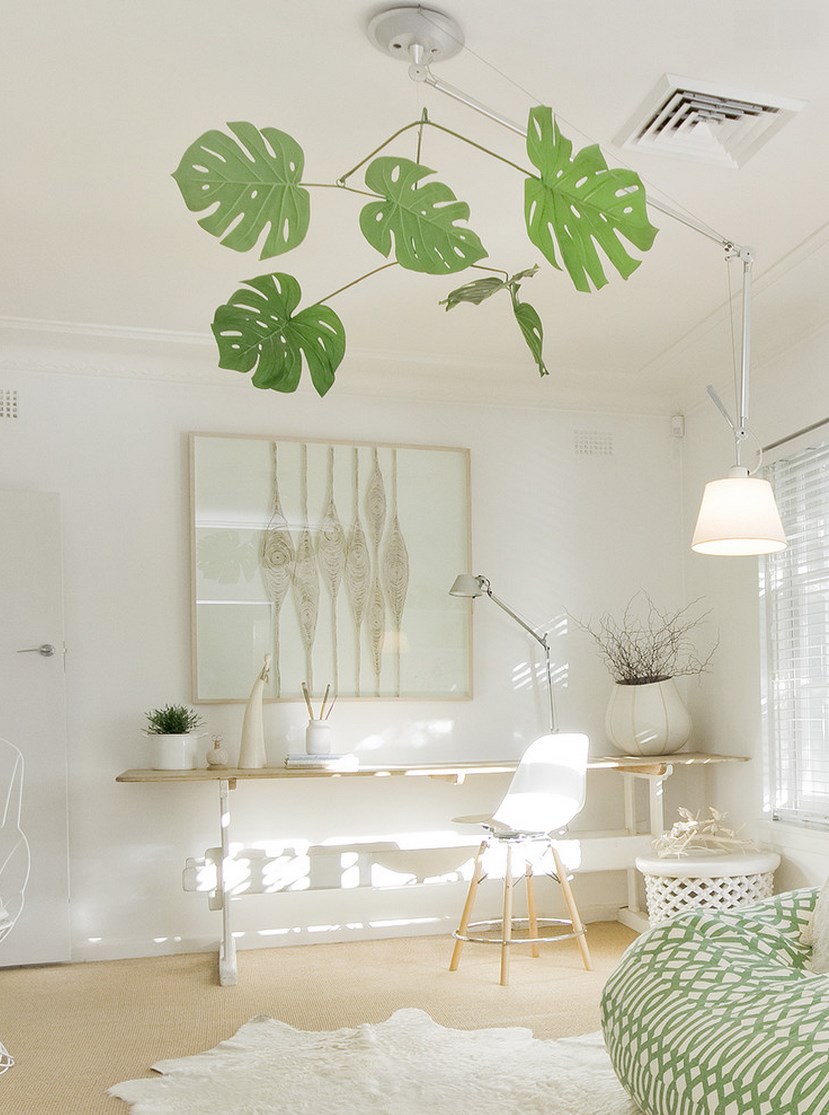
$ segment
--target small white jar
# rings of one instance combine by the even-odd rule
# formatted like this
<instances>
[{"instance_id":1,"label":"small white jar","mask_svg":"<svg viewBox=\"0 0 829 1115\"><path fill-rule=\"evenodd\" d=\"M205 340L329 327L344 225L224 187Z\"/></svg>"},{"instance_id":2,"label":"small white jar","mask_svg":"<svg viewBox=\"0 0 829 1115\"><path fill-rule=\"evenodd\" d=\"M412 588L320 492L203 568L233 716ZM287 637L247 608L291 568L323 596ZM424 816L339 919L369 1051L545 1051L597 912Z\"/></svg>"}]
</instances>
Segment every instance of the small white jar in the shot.
<instances>
[{"instance_id":1,"label":"small white jar","mask_svg":"<svg viewBox=\"0 0 829 1115\"><path fill-rule=\"evenodd\" d=\"M330 726L326 720L311 719L306 728L306 752L310 755L327 755L331 753L331 733Z\"/></svg>"}]
</instances>

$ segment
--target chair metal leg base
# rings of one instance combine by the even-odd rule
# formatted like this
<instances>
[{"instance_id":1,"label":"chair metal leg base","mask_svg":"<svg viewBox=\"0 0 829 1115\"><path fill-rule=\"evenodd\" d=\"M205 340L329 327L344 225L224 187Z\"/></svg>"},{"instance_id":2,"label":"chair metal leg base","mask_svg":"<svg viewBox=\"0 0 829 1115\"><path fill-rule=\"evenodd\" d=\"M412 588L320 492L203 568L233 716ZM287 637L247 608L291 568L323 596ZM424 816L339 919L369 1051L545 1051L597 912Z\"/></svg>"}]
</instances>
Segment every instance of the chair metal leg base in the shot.
<instances>
[{"instance_id":1,"label":"chair metal leg base","mask_svg":"<svg viewBox=\"0 0 829 1115\"><path fill-rule=\"evenodd\" d=\"M527 864L525 871L527 887L528 918L512 918L512 893L513 885L512 860L513 844L507 841L507 860L504 881L503 914L501 918L472 922L471 916L479 884L486 876L482 868L482 858L489 842L485 839L478 849L460 924L452 934L455 943L450 964L450 971L457 971L464 943L497 944L501 950L500 985L508 986L510 953L513 944L530 945L533 957L540 955L538 945L568 940L577 940L584 968L592 971L592 963L586 939L586 930L581 920L569 883L567 873L553 841L549 841L554 863L554 871L548 874L560 885L569 918L541 918L537 916L532 883L533 876L531 863ZM557 927L568 931L545 936L538 930ZM525 926L530 935L515 937L513 932Z\"/></svg>"},{"instance_id":2,"label":"chair metal leg base","mask_svg":"<svg viewBox=\"0 0 829 1115\"><path fill-rule=\"evenodd\" d=\"M571 920L567 919L546 918L536 917L535 921L536 929L557 926L571 928L571 932L549 935L537 934L533 936L514 937L515 930L525 927L529 930L532 923L531 918L512 918L513 935L506 939L503 932L504 926L503 918L468 923L467 932L462 934L459 930L455 930L452 935L454 939L467 943L522 945L541 944L573 939L586 934L586 928L575 929ZM479 935L475 932L468 932L491 928L498 931L496 935L489 936Z\"/></svg>"}]
</instances>

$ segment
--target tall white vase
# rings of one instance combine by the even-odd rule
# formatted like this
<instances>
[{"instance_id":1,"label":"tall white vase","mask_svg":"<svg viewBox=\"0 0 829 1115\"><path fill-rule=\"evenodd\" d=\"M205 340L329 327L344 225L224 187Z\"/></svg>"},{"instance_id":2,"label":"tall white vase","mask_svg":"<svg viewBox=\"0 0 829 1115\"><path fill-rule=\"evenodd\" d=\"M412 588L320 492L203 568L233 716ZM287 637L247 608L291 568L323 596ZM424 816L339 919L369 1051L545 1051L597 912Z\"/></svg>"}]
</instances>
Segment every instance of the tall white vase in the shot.
<instances>
[{"instance_id":1,"label":"tall white vase","mask_svg":"<svg viewBox=\"0 0 829 1115\"><path fill-rule=\"evenodd\" d=\"M238 765L239 769L257 769L267 766L264 738L263 715L263 703L264 687L268 680L272 656L268 654L264 658L263 668L255 680L246 706L243 720L240 751Z\"/></svg>"},{"instance_id":2,"label":"tall white vase","mask_svg":"<svg viewBox=\"0 0 829 1115\"><path fill-rule=\"evenodd\" d=\"M662 681L639 685L614 684L606 714L605 727L608 736L614 747L625 754L639 756L664 755L676 752L687 742L691 731L691 720L677 689L674 678Z\"/></svg>"}]
</instances>

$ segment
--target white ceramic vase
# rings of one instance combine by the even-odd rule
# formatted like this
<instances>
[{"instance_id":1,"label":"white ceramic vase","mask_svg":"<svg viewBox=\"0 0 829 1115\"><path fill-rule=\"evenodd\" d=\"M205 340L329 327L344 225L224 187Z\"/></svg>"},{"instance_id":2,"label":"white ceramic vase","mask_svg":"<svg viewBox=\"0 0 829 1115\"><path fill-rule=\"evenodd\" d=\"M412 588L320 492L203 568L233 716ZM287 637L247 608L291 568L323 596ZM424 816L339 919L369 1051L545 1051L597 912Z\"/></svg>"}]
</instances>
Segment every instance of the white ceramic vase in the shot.
<instances>
[{"instance_id":1,"label":"white ceramic vase","mask_svg":"<svg viewBox=\"0 0 829 1115\"><path fill-rule=\"evenodd\" d=\"M306 753L310 755L329 755L331 751L331 733L330 726L326 720L311 719L306 728Z\"/></svg>"},{"instance_id":2,"label":"white ceramic vase","mask_svg":"<svg viewBox=\"0 0 829 1115\"><path fill-rule=\"evenodd\" d=\"M634 756L668 755L677 751L688 741L691 730L691 720L672 677L663 681L638 685L614 683L605 718L605 728L612 745L623 753Z\"/></svg>"},{"instance_id":3,"label":"white ceramic vase","mask_svg":"<svg viewBox=\"0 0 829 1115\"><path fill-rule=\"evenodd\" d=\"M196 742L199 737L196 733L181 734L149 734L147 738L150 746L150 769L157 770L176 770L193 769L196 765Z\"/></svg>"}]
</instances>

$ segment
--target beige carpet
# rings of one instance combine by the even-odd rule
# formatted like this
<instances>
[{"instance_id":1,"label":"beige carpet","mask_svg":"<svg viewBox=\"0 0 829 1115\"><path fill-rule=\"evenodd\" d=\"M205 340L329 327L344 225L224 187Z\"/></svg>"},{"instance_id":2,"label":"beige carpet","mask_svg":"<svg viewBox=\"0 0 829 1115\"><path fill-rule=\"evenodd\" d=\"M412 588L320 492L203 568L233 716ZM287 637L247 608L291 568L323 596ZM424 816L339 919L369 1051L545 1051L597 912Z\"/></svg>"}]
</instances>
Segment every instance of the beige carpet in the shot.
<instances>
[{"instance_id":1,"label":"beige carpet","mask_svg":"<svg viewBox=\"0 0 829 1115\"><path fill-rule=\"evenodd\" d=\"M157 1060L189 1055L214 1046L255 1015L265 1014L300 1028L322 1030L385 1020L397 1007L417 1006L442 1025L466 1029L510 1025L528 1026L537 1037L551 1038L597 1031L599 1027L599 997L604 981L635 934L614 922L589 925L589 941L596 970L585 974L574 942L543 948L541 958L533 959L523 949L514 949L509 988L498 986L498 949L467 945L458 973L448 973L451 940L432 937L248 951L239 953L240 984L232 988L218 986L214 953L0 971L0 1036L17 1062L0 1080L0 1110L18 1115L93 1115L126 1112L126 1104L105 1095L106 1088L119 1081L150 1075L148 1066Z\"/></svg>"}]
</instances>

